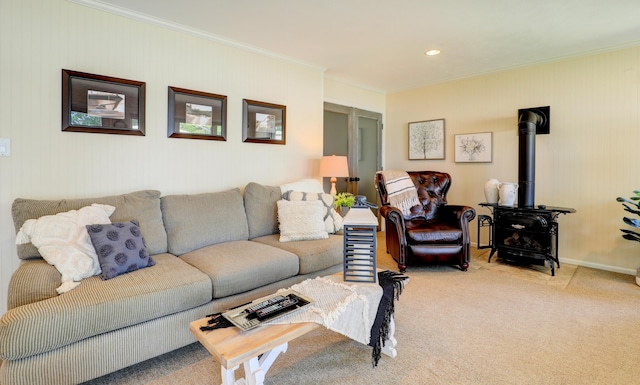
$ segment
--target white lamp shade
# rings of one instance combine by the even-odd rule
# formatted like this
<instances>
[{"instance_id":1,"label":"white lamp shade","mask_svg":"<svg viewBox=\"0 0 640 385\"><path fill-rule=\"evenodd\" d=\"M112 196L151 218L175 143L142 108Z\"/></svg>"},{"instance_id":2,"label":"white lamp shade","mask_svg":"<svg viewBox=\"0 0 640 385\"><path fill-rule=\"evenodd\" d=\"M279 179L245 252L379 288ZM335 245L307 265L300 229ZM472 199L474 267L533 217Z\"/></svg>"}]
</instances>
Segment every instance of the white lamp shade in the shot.
<instances>
[{"instance_id":1,"label":"white lamp shade","mask_svg":"<svg viewBox=\"0 0 640 385\"><path fill-rule=\"evenodd\" d=\"M320 163L320 176L325 177L348 177L349 175L347 156L340 156L332 155L330 156L322 156Z\"/></svg>"}]
</instances>

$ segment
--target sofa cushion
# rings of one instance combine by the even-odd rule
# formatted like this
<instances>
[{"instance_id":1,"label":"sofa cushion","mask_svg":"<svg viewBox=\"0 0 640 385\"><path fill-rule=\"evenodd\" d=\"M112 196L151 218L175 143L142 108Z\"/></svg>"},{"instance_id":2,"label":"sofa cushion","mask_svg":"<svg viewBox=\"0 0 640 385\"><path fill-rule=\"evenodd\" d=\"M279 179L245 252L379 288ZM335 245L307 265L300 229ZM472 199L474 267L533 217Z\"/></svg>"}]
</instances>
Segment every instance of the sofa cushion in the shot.
<instances>
[{"instance_id":1,"label":"sofa cushion","mask_svg":"<svg viewBox=\"0 0 640 385\"><path fill-rule=\"evenodd\" d=\"M102 273L102 279L106 280L128 272L155 265L155 261L148 255L138 222L134 220L126 222L118 222L110 224L95 224L86 226L90 238L97 255Z\"/></svg>"},{"instance_id":2,"label":"sofa cushion","mask_svg":"<svg viewBox=\"0 0 640 385\"><path fill-rule=\"evenodd\" d=\"M339 231L342 227L342 218L336 211L334 207L334 198L331 194L312 192L302 192L290 190L282 195L283 199L293 201L322 201L324 208L324 213L323 220L325 224L326 231L330 234L333 234Z\"/></svg>"},{"instance_id":3,"label":"sofa cushion","mask_svg":"<svg viewBox=\"0 0 640 385\"><path fill-rule=\"evenodd\" d=\"M242 195L239 189L235 188L226 191L188 195L169 195L161 198L161 207L168 239L168 249L171 254L180 255L207 246L225 242L248 239L248 228Z\"/></svg>"},{"instance_id":4,"label":"sofa cushion","mask_svg":"<svg viewBox=\"0 0 640 385\"><path fill-rule=\"evenodd\" d=\"M12 205L12 214L16 233L20 229L26 220L78 209L95 203L113 206L117 209L110 217L111 222L122 222L134 219L138 220L147 245L147 249L150 255L167 252L167 238L160 209L160 192L155 190L144 190L126 194L93 198L50 200L41 200L17 198ZM41 257L36 247L29 243L17 246L18 257L22 259Z\"/></svg>"},{"instance_id":5,"label":"sofa cushion","mask_svg":"<svg viewBox=\"0 0 640 385\"><path fill-rule=\"evenodd\" d=\"M298 256L299 260L299 274L307 274L322 270L343 263L343 235L329 235L328 239L288 242L283 243L279 241L279 237L277 234L260 237L252 240L252 241L279 248L291 252Z\"/></svg>"},{"instance_id":6,"label":"sofa cushion","mask_svg":"<svg viewBox=\"0 0 640 385\"><path fill-rule=\"evenodd\" d=\"M99 274L101 271L97 255L87 232L86 225L94 223L110 223L109 217L115 210L114 206L95 204L89 206L52 215L48 215L35 219L30 219L24 222L16 237L16 244L24 244L30 242L37 247L43 258L60 272L62 285L57 288L58 293L64 293L76 287L82 279Z\"/></svg>"},{"instance_id":7,"label":"sofa cushion","mask_svg":"<svg viewBox=\"0 0 640 385\"><path fill-rule=\"evenodd\" d=\"M251 241L236 241L223 243L206 247L181 255L181 259L194 266L209 276L213 287L213 298L220 298L247 291L297 275L299 268L298 256L282 249Z\"/></svg>"},{"instance_id":8,"label":"sofa cushion","mask_svg":"<svg viewBox=\"0 0 640 385\"><path fill-rule=\"evenodd\" d=\"M280 242L286 242L303 240L324 239L328 237L324 222L324 216L325 210L321 201L293 201L281 200L277 202L280 233Z\"/></svg>"},{"instance_id":9,"label":"sofa cushion","mask_svg":"<svg viewBox=\"0 0 640 385\"><path fill-rule=\"evenodd\" d=\"M63 295L11 309L0 318L0 360L14 360L45 352L68 345L86 338L193 308L208 303L211 299L211 282L209 278L192 266L170 254L161 254L153 256L157 264L152 268L142 269L104 281L98 276L87 278L75 289Z\"/></svg>"},{"instance_id":10,"label":"sofa cushion","mask_svg":"<svg viewBox=\"0 0 640 385\"><path fill-rule=\"evenodd\" d=\"M253 182L246 185L244 192L244 201L249 230L249 239L278 233L277 209L276 202L281 199L281 192L280 187L263 185Z\"/></svg>"}]
</instances>

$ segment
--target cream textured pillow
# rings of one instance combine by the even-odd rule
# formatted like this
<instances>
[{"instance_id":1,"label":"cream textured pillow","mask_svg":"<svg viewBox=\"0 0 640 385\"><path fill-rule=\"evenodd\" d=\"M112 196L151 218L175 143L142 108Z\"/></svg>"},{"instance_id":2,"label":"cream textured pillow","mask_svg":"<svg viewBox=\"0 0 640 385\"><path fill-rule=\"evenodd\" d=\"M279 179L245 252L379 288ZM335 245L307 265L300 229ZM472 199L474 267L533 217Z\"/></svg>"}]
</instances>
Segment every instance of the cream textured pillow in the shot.
<instances>
[{"instance_id":1,"label":"cream textured pillow","mask_svg":"<svg viewBox=\"0 0 640 385\"><path fill-rule=\"evenodd\" d=\"M44 216L37 219L30 219L25 222L17 234L16 239L16 244L23 244L29 242L36 246L44 259L61 273L62 285L56 289L61 294L76 287L81 279L93 276L101 273L98 258L94 247L87 232L86 225L111 223L109 216L115 211L115 207L95 203L77 210L72 210L67 212Z\"/></svg>"},{"instance_id":2,"label":"cream textured pillow","mask_svg":"<svg viewBox=\"0 0 640 385\"><path fill-rule=\"evenodd\" d=\"M280 234L280 242L320 239L326 239L328 236L323 219L325 210L321 201L297 201L277 200L278 215Z\"/></svg>"},{"instance_id":3,"label":"cream textured pillow","mask_svg":"<svg viewBox=\"0 0 640 385\"><path fill-rule=\"evenodd\" d=\"M292 191L288 191L283 194L283 199L291 201L321 201L324 206L323 222L325 223L326 231L330 234L338 232L342 227L342 218L334 208L334 196L325 193Z\"/></svg>"}]
</instances>

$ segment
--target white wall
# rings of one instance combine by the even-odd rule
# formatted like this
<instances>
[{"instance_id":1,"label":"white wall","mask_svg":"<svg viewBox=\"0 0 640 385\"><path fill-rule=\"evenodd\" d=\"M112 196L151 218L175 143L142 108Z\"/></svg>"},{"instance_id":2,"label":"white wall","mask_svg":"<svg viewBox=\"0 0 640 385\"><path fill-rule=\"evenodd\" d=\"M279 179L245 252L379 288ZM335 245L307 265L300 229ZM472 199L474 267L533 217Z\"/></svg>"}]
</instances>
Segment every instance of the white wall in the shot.
<instances>
[{"instance_id":1,"label":"white wall","mask_svg":"<svg viewBox=\"0 0 640 385\"><path fill-rule=\"evenodd\" d=\"M319 69L255 53L61 0L1 0L0 5L0 138L11 138L11 157L0 157L0 311L6 310L7 285L19 262L15 250L15 231L11 217L11 203L16 198L61 198L85 197L124 193L142 189L156 189L165 194L217 191L246 185L250 181L276 185L305 177L316 176L322 145L323 72ZM61 132L61 72L62 68L146 82L146 137ZM228 96L228 133L226 142L167 138L167 86L173 86ZM286 145L242 143L242 98L287 105Z\"/></svg>"},{"instance_id":2,"label":"white wall","mask_svg":"<svg viewBox=\"0 0 640 385\"><path fill-rule=\"evenodd\" d=\"M325 76L324 85L324 100L332 103L349 107L353 107L369 111L381 113L384 117L386 106L386 94L380 91L372 90L345 83Z\"/></svg>"},{"instance_id":3,"label":"white wall","mask_svg":"<svg viewBox=\"0 0 640 385\"><path fill-rule=\"evenodd\" d=\"M560 217L560 257L571 262L633 274L640 263L640 244L622 239L620 229L628 227L622 222L623 208L615 199L619 196L630 196L634 189L640 189L640 174L637 169L640 138L640 47L560 62L394 93L387 96L385 137L386 169L417 170L441 170L452 174L453 184L448 197L449 202L474 206L480 214L489 214L488 210L477 205L484 201L483 186L488 178L517 182L518 168L517 110L521 108L551 106L551 134L536 136L536 192L535 203L576 208L577 213ZM446 160L408 161L408 122L445 118L446 142ZM493 163L454 163L454 134L493 132ZM476 241L476 220L472 224L473 241Z\"/></svg>"}]
</instances>

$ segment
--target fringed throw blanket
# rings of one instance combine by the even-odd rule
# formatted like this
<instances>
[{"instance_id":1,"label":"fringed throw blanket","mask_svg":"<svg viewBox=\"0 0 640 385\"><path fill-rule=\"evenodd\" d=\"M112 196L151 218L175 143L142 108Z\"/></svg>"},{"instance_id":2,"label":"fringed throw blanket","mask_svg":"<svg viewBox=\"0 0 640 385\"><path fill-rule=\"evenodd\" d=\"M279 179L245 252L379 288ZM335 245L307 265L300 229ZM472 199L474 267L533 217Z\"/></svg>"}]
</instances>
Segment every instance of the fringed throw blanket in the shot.
<instances>
[{"instance_id":1,"label":"fringed throw blanket","mask_svg":"<svg viewBox=\"0 0 640 385\"><path fill-rule=\"evenodd\" d=\"M389 326L394 310L394 299L398 299L404 285L409 278L388 270L377 273L379 285L363 284L343 284L341 275L336 275L306 280L289 288L314 299L314 303L300 311L291 313L264 323L263 325L314 322L363 344L373 346L372 361L374 368L378 364L384 344L389 336ZM218 313L210 315L209 325L201 327L202 331L234 326Z\"/></svg>"},{"instance_id":2,"label":"fringed throw blanket","mask_svg":"<svg viewBox=\"0 0 640 385\"><path fill-rule=\"evenodd\" d=\"M375 320L371 328L371 336L369 346L373 346L372 359L372 363L375 368L380 360L382 350L389 336L390 330L390 323L394 313L394 300L398 300L402 292L404 285L407 281L408 277L396 272L386 270L378 273L378 281L383 290L383 294L379 304Z\"/></svg>"},{"instance_id":3,"label":"fringed throw blanket","mask_svg":"<svg viewBox=\"0 0 640 385\"><path fill-rule=\"evenodd\" d=\"M399 208L405 217L409 217L411 214L411 208L420 204L418 197L416 188L408 174L404 171L387 170L378 172L382 176L385 186L390 206Z\"/></svg>"},{"instance_id":4,"label":"fringed throw blanket","mask_svg":"<svg viewBox=\"0 0 640 385\"><path fill-rule=\"evenodd\" d=\"M379 285L348 285L342 282L342 276L335 275L306 280L289 288L315 300L303 310L282 316L264 323L267 324L286 324L291 323L314 322L363 344L367 345L370 341L370 330L376 317L377 306L383 295L383 291Z\"/></svg>"}]
</instances>

